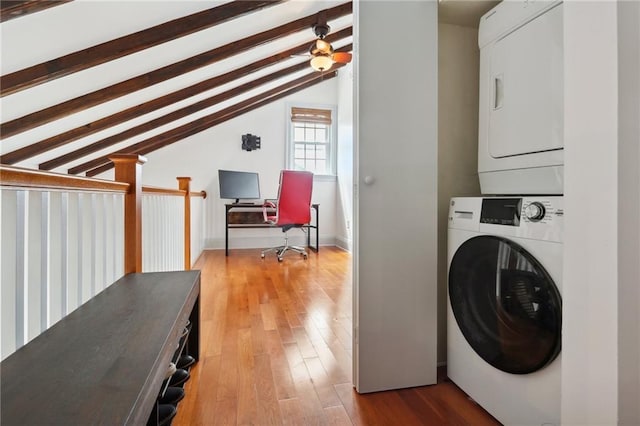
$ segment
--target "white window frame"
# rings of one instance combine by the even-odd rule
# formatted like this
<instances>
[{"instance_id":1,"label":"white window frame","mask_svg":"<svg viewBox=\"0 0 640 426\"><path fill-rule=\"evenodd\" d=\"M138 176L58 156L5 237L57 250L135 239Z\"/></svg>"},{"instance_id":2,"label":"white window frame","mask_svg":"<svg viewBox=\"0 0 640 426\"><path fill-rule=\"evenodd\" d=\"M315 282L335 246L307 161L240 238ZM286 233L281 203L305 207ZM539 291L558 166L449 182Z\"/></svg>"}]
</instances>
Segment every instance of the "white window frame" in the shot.
<instances>
[{"instance_id":1,"label":"white window frame","mask_svg":"<svg viewBox=\"0 0 640 426\"><path fill-rule=\"evenodd\" d=\"M294 124L291 120L291 111L293 107L302 108L310 108L330 110L332 122L328 133L329 139L329 153L328 157L329 167L329 172L324 174L314 174L314 178L333 180L337 177L337 146L338 142L337 137L337 105L314 104L294 102L292 103L286 103L286 138L285 161L285 167L288 169L295 169L294 158L294 140L293 136L294 128Z\"/></svg>"}]
</instances>

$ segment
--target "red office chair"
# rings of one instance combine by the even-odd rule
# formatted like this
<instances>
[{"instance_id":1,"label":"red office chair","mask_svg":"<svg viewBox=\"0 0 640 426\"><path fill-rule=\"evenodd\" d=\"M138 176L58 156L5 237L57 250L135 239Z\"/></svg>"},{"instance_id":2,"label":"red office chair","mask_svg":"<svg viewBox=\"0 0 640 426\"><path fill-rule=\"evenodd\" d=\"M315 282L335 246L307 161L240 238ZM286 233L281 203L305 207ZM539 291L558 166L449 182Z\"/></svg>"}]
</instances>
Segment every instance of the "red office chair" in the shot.
<instances>
[{"instance_id":1,"label":"red office chair","mask_svg":"<svg viewBox=\"0 0 640 426\"><path fill-rule=\"evenodd\" d=\"M285 234L285 240L284 245L263 250L260 257L264 258L266 253L270 251L276 251L277 259L281 262L285 253L290 250L300 253L306 259L308 254L303 247L294 246L288 245L288 240L287 231L294 227L301 227L309 223L311 219L311 203L313 180L313 173L304 171L282 170L280 176L279 190L277 203L267 202L263 205L264 221L280 227ZM269 215L268 209L275 209L276 209L275 215Z\"/></svg>"}]
</instances>

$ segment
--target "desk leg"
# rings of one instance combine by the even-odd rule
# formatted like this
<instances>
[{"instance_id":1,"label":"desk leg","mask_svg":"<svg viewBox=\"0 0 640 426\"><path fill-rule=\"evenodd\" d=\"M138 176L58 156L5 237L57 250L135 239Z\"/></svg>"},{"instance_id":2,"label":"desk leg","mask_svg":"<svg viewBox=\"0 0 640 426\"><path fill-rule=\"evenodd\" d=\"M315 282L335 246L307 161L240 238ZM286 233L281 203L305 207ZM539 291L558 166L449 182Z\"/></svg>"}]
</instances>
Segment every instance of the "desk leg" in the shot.
<instances>
[{"instance_id":1,"label":"desk leg","mask_svg":"<svg viewBox=\"0 0 640 426\"><path fill-rule=\"evenodd\" d=\"M319 250L319 206L317 205L312 205L312 207L315 211L315 224L309 223L307 227L307 247L317 253ZM316 230L315 243L315 247L311 245L311 232L312 228Z\"/></svg>"},{"instance_id":2,"label":"desk leg","mask_svg":"<svg viewBox=\"0 0 640 426\"><path fill-rule=\"evenodd\" d=\"M228 242L229 236L229 212L230 208L229 206L225 206L225 256L228 256L229 254Z\"/></svg>"},{"instance_id":3,"label":"desk leg","mask_svg":"<svg viewBox=\"0 0 640 426\"><path fill-rule=\"evenodd\" d=\"M319 250L319 205L317 205L315 206L316 212L316 252L320 251Z\"/></svg>"}]
</instances>

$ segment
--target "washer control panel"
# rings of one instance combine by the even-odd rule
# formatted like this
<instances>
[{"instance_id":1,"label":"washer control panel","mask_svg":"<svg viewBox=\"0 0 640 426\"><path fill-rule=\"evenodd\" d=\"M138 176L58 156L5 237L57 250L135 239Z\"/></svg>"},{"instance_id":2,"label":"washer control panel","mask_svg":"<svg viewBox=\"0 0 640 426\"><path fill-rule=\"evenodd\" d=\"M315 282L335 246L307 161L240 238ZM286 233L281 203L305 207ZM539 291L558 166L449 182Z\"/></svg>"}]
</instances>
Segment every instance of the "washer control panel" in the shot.
<instances>
[{"instance_id":1,"label":"washer control panel","mask_svg":"<svg viewBox=\"0 0 640 426\"><path fill-rule=\"evenodd\" d=\"M537 196L515 197L511 196L497 197L486 197L452 198L450 206L449 221L449 228L474 230L494 234L505 235L561 242L562 238L564 213L562 196Z\"/></svg>"}]
</instances>

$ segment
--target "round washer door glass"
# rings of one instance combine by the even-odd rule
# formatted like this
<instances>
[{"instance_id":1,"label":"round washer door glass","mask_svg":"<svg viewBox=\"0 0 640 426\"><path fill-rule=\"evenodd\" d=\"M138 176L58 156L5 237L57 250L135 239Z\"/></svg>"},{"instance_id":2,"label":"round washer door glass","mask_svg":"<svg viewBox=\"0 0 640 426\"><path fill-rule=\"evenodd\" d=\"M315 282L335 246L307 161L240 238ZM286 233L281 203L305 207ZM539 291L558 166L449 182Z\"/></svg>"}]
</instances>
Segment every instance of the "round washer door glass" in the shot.
<instances>
[{"instance_id":1,"label":"round washer door glass","mask_svg":"<svg viewBox=\"0 0 640 426\"><path fill-rule=\"evenodd\" d=\"M561 343L562 302L558 289L547 272L533 256L515 242L495 236L478 236L465 241L454 254L449 271L449 294L452 311L462 333L475 352L491 365L505 372L517 374L527 374L543 368L554 360L560 351Z\"/></svg>"}]
</instances>

